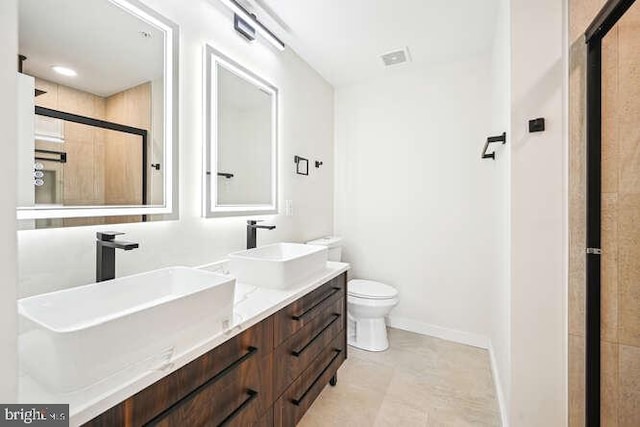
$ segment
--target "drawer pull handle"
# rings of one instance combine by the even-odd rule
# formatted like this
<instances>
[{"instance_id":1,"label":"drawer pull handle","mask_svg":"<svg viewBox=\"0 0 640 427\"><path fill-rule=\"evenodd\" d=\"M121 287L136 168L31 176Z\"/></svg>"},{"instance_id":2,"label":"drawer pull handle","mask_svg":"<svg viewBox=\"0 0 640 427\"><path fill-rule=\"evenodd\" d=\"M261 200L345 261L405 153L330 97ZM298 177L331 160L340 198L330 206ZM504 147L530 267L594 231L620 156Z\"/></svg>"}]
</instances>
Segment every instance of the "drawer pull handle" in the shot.
<instances>
[{"instance_id":1,"label":"drawer pull handle","mask_svg":"<svg viewBox=\"0 0 640 427\"><path fill-rule=\"evenodd\" d=\"M298 357L305 351L329 328L342 316L338 313L333 313L329 322L309 341L304 345L301 349L292 351L292 356Z\"/></svg>"},{"instance_id":2,"label":"drawer pull handle","mask_svg":"<svg viewBox=\"0 0 640 427\"><path fill-rule=\"evenodd\" d=\"M220 423L218 427L224 426L228 424L247 406L258 396L258 392L250 389L246 393L250 396L242 402L244 403L239 406Z\"/></svg>"},{"instance_id":3,"label":"drawer pull handle","mask_svg":"<svg viewBox=\"0 0 640 427\"><path fill-rule=\"evenodd\" d=\"M145 424L145 426L153 426L158 424L163 419L178 408L192 399L209 386L217 382L231 372L245 361L255 355L258 350L258 348L251 346L243 356L236 360L214 376L190 392L181 399L176 402Z\"/></svg>"},{"instance_id":4,"label":"drawer pull handle","mask_svg":"<svg viewBox=\"0 0 640 427\"><path fill-rule=\"evenodd\" d=\"M311 313L315 310L323 303L334 295L338 292L342 290L340 287L332 287L331 291L330 291L321 299L318 302L302 313L298 315L292 315L292 319L297 321L302 320Z\"/></svg>"},{"instance_id":5,"label":"drawer pull handle","mask_svg":"<svg viewBox=\"0 0 640 427\"><path fill-rule=\"evenodd\" d=\"M298 399L292 399L292 403L297 406L300 405L311 390L321 378L328 370L334 362L338 357L343 350L338 349L334 349L333 352L335 352L334 356L332 357L330 361L327 365L322 371L315 379L313 382L306 390Z\"/></svg>"}]
</instances>

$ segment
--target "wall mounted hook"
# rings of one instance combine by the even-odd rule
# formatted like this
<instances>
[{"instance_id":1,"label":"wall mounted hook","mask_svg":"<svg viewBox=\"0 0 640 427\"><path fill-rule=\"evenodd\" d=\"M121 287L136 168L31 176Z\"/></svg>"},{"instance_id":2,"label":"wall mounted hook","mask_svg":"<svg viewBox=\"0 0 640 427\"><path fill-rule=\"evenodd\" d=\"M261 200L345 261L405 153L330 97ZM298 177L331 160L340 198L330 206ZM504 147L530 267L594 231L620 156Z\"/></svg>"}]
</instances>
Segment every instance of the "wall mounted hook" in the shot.
<instances>
[{"instance_id":1,"label":"wall mounted hook","mask_svg":"<svg viewBox=\"0 0 640 427\"><path fill-rule=\"evenodd\" d=\"M318 168L323 165L323 162L321 161L316 160L315 163L315 167Z\"/></svg>"},{"instance_id":2,"label":"wall mounted hook","mask_svg":"<svg viewBox=\"0 0 640 427\"><path fill-rule=\"evenodd\" d=\"M506 132L503 132L503 134L498 136L488 137L483 149L482 155L482 159L489 158L491 158L495 160L495 151L489 154L487 154L487 150L489 146L490 145L488 144L501 142L503 144L507 143L506 142Z\"/></svg>"}]
</instances>

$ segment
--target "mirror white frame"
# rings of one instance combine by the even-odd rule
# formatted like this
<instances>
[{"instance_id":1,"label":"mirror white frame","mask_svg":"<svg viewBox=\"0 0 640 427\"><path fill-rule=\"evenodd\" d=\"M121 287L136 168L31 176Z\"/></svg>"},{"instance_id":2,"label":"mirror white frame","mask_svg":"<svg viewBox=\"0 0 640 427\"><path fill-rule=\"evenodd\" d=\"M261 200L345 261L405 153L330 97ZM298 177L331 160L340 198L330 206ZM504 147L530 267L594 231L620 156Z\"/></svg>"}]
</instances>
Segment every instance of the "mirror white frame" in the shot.
<instances>
[{"instance_id":1,"label":"mirror white frame","mask_svg":"<svg viewBox=\"0 0 640 427\"><path fill-rule=\"evenodd\" d=\"M61 218L101 217L133 215L165 215L165 219L178 219L178 141L179 135L178 128L179 80L179 26L137 0L107 0L147 23L156 27L163 31L165 35L164 62L164 162L164 205L125 205L56 207L17 207L17 220Z\"/></svg>"},{"instance_id":2,"label":"mirror white frame","mask_svg":"<svg viewBox=\"0 0 640 427\"><path fill-rule=\"evenodd\" d=\"M204 106L205 110L203 160L203 216L208 218L215 217L244 216L270 214L278 214L278 168L277 155L278 141L279 93L276 87L254 73L232 60L209 45L205 45L204 62ZM218 67L223 68L271 95L272 108L271 115L272 126L271 131L271 204L218 205L218 187L217 183L218 163Z\"/></svg>"}]
</instances>

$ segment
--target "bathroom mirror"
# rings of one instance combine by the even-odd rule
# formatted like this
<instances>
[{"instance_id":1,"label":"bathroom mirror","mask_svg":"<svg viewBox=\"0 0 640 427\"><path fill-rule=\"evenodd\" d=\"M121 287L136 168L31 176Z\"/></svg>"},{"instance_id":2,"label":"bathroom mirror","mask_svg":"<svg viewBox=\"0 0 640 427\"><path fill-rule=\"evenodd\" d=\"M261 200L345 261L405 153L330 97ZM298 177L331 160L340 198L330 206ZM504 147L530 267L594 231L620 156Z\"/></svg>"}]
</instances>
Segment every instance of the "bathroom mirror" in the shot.
<instances>
[{"instance_id":1,"label":"bathroom mirror","mask_svg":"<svg viewBox=\"0 0 640 427\"><path fill-rule=\"evenodd\" d=\"M205 50L205 100L206 116L203 197L203 215L210 217L277 213L277 169L276 152L277 148L278 92L274 86L250 71L231 60L208 45Z\"/></svg>"},{"instance_id":2,"label":"bathroom mirror","mask_svg":"<svg viewBox=\"0 0 640 427\"><path fill-rule=\"evenodd\" d=\"M136 0L19 0L19 74L18 203L17 214L21 229L174 219L177 214L177 181L178 29L176 25Z\"/></svg>"}]
</instances>

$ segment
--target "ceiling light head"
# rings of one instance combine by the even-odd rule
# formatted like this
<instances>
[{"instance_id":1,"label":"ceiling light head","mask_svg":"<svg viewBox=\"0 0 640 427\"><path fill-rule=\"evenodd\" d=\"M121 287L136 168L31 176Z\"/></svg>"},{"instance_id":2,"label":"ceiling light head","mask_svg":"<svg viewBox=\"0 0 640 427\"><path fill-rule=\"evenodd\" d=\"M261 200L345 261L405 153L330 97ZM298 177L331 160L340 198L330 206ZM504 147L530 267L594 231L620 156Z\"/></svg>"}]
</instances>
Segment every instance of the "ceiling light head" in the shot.
<instances>
[{"instance_id":1,"label":"ceiling light head","mask_svg":"<svg viewBox=\"0 0 640 427\"><path fill-rule=\"evenodd\" d=\"M285 49L285 45L280 39L259 21L246 9L236 0L220 0L221 2L235 13L258 33L273 45L273 46L282 51Z\"/></svg>"},{"instance_id":2,"label":"ceiling light head","mask_svg":"<svg viewBox=\"0 0 640 427\"><path fill-rule=\"evenodd\" d=\"M253 27L247 22L238 15L239 14L234 13L234 29L243 37L248 41L254 41L256 37L256 31L254 27Z\"/></svg>"},{"instance_id":3,"label":"ceiling light head","mask_svg":"<svg viewBox=\"0 0 640 427\"><path fill-rule=\"evenodd\" d=\"M152 34L151 33L147 31L142 30L138 32L142 37L148 39L152 38Z\"/></svg>"},{"instance_id":4,"label":"ceiling light head","mask_svg":"<svg viewBox=\"0 0 640 427\"><path fill-rule=\"evenodd\" d=\"M70 68L62 66L56 65L55 65L51 67L53 71L64 76L70 77L74 77L77 76L77 72L74 70Z\"/></svg>"}]
</instances>

